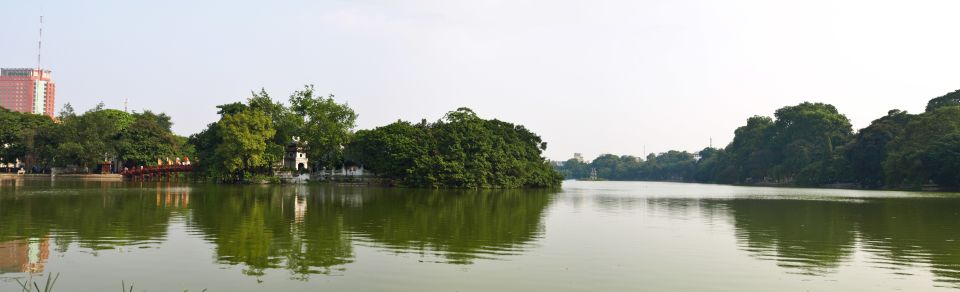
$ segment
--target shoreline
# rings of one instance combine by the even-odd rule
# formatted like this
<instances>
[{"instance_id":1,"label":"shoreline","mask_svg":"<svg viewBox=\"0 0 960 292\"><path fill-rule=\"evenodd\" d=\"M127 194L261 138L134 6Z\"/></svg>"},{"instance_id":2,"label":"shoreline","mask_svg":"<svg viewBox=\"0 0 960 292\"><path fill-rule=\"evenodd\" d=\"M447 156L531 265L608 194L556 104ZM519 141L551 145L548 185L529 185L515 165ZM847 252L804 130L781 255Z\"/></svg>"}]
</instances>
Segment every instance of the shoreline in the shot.
<instances>
[{"instance_id":1,"label":"shoreline","mask_svg":"<svg viewBox=\"0 0 960 292\"><path fill-rule=\"evenodd\" d=\"M124 179L122 175L118 174L59 174L55 175L47 174L27 174L5 173L0 173L0 179L48 179L53 180L59 178L65 178L85 180L96 181L123 181Z\"/></svg>"},{"instance_id":2,"label":"shoreline","mask_svg":"<svg viewBox=\"0 0 960 292\"><path fill-rule=\"evenodd\" d=\"M816 189L847 190L883 191L899 191L922 192L944 192L949 193L958 192L958 190L944 189L933 186L923 186L919 188L866 188L860 187L854 184L830 184L819 186L806 186L782 183L743 184L730 184L703 182L666 180L662 181L654 180L595 180L567 179L570 180L584 182L596 182L600 181L613 182L656 182L673 183L696 184L745 187L760 187L783 188Z\"/></svg>"}]
</instances>

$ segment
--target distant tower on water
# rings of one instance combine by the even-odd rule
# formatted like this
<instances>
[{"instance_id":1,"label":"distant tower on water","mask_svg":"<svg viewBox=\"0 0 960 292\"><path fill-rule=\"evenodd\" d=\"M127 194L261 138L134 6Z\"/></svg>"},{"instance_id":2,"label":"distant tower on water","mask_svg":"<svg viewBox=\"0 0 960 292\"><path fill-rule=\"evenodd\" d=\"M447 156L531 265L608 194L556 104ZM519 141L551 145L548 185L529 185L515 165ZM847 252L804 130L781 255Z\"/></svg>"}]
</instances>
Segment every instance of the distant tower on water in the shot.
<instances>
[{"instance_id":1,"label":"distant tower on water","mask_svg":"<svg viewBox=\"0 0 960 292\"><path fill-rule=\"evenodd\" d=\"M0 68L0 107L15 111L46 115L54 118L55 96L55 84L52 79L50 70L43 69L41 65L42 33L42 22L43 18L41 15L38 43L37 65L35 69L27 68Z\"/></svg>"}]
</instances>

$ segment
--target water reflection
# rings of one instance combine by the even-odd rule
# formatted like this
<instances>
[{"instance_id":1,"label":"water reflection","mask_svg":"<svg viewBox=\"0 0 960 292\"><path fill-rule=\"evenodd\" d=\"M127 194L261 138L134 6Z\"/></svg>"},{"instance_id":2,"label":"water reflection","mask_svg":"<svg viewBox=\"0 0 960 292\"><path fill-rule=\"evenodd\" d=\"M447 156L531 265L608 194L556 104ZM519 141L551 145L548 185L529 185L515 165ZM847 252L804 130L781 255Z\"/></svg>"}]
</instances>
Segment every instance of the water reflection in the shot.
<instances>
[{"instance_id":1,"label":"water reflection","mask_svg":"<svg viewBox=\"0 0 960 292\"><path fill-rule=\"evenodd\" d=\"M262 276L267 269L283 268L304 279L309 274L329 274L343 271L343 265L354 261L353 243L383 248L393 252L416 253L444 258L447 263L467 264L478 258L489 258L516 253L542 232L541 218L549 200L549 194L544 192L494 191L426 191L416 190L317 186L309 187L281 187L196 189L190 205L193 214L188 225L202 231L203 237L216 245L216 257L221 263L233 265L242 264L246 275Z\"/></svg>"},{"instance_id":2,"label":"water reflection","mask_svg":"<svg viewBox=\"0 0 960 292\"><path fill-rule=\"evenodd\" d=\"M329 193L319 193L315 195L307 195L304 189L295 187L266 187L262 188L222 188L197 190L199 195L192 199L190 207L193 213L188 225L202 231L202 236L215 245L216 258L222 263L232 265L243 264L245 274L258 276L264 274L266 269L284 268L300 276L317 273L328 274L337 266L351 262L353 258L352 235L346 231L343 215L345 209L351 207L350 196L335 196Z\"/></svg>"},{"instance_id":3,"label":"water reflection","mask_svg":"<svg viewBox=\"0 0 960 292\"><path fill-rule=\"evenodd\" d=\"M941 198L918 201L899 199L879 200L859 207L861 243L865 248L883 256L875 260L878 264L911 265L915 263L924 263L930 266L932 273L941 281L948 282L955 286L960 286L960 231L957 227L960 217L960 200L954 199Z\"/></svg>"},{"instance_id":4,"label":"water reflection","mask_svg":"<svg viewBox=\"0 0 960 292\"><path fill-rule=\"evenodd\" d=\"M822 277L834 275L847 264L865 265L898 277L930 272L937 282L948 287L960 288L960 197L947 194L753 188L742 188L726 186L664 184L653 183L646 185L649 190L625 184L602 190L574 189L569 198L582 198L581 193L587 193L599 212L617 214L641 214L644 218L661 220L667 224L694 219L701 220L706 225L725 224L732 227L739 248L754 259L773 262L786 273Z\"/></svg>"},{"instance_id":5,"label":"water reflection","mask_svg":"<svg viewBox=\"0 0 960 292\"><path fill-rule=\"evenodd\" d=\"M411 191L400 193L384 189L374 190L364 201L363 208L352 210L347 219L353 229L367 239L399 251L438 255L446 259L446 263L467 264L478 258L494 258L504 255L515 254L525 249L527 244L542 235L543 229L541 222L544 212L552 197L548 191L519 191L515 190L485 191Z\"/></svg>"},{"instance_id":6,"label":"water reflection","mask_svg":"<svg viewBox=\"0 0 960 292\"><path fill-rule=\"evenodd\" d=\"M775 261L780 266L799 273L821 275L833 272L841 265L852 260L853 253L858 249L867 253L869 264L875 268L888 269L899 275L910 275L907 268L914 267L926 268L934 274L937 281L955 286L960 284L960 232L957 219L960 219L960 199L934 198L920 200L905 198L888 198L884 199L844 200L802 200L742 199L707 201L711 205L729 209L734 223L736 235L742 249L761 259Z\"/></svg>"},{"instance_id":7,"label":"water reflection","mask_svg":"<svg viewBox=\"0 0 960 292\"><path fill-rule=\"evenodd\" d=\"M809 274L824 274L830 272L852 254L856 240L855 230L857 222L855 215L846 208L848 204L829 201L778 200L734 200L724 203L732 214L737 238L742 244L744 249L760 258L774 260L779 266L792 268L796 271Z\"/></svg>"},{"instance_id":8,"label":"water reflection","mask_svg":"<svg viewBox=\"0 0 960 292\"><path fill-rule=\"evenodd\" d=\"M308 186L190 186L166 183L148 185L96 182L59 183L57 191L35 191L29 182L15 189L3 189L0 198L0 257L1 272L40 272L49 247L48 238L52 238L58 251L66 253L71 245L93 252L125 246L158 246L166 237L172 219L180 217L190 231L212 244L217 262L227 265L240 265L246 275L262 276L270 269L286 269L301 280L312 274L333 274L343 271L344 265L353 262L355 245L371 246L398 253L411 253L448 263L468 264L480 258L491 259L520 252L543 232L541 220L551 197L548 192L496 191L433 191L352 187ZM35 256L37 247L44 250L39 257ZM37 238L42 238L42 245L36 246Z\"/></svg>"},{"instance_id":9,"label":"water reflection","mask_svg":"<svg viewBox=\"0 0 960 292\"><path fill-rule=\"evenodd\" d=\"M717 263L733 266L777 266L778 276L796 279L837 279L845 268L865 269L895 278L929 272L942 286L960 287L960 198L940 195L922 196L856 192L844 197L841 191L785 191L783 196L764 189L698 185L652 184L643 190L628 184L601 189L574 188L557 195L546 191L449 191L319 186L212 186L169 183L143 184L56 181L33 182L26 180L0 189L0 273L34 273L62 269L57 260L74 252L89 253L128 246L161 248L148 250L130 249L121 258L162 264L181 263L160 258L155 252L168 252L166 243L177 248L196 243L197 255L212 252L214 261L203 257L200 262L217 267L236 267L246 275L261 278L268 274L290 275L303 281L315 275L341 275L382 263L358 256L370 252L385 255L399 254L401 269L406 268L404 259L462 265L484 262L500 264L502 259L533 262L546 266L594 264L605 274L602 252L581 249L601 241L625 243L611 246L625 264L640 271L650 265L667 270L678 267L678 279L689 266ZM667 257L651 260L650 253L628 251L640 244L660 251L675 243L680 246ZM544 220L549 207L554 240L544 240ZM672 238L705 239L703 245L671 242ZM531 257L519 257L535 247L544 251ZM434 268L446 265L420 265L410 268ZM594 234L597 238L576 238L583 234ZM622 236L624 230L643 236Z\"/></svg>"},{"instance_id":10,"label":"water reflection","mask_svg":"<svg viewBox=\"0 0 960 292\"><path fill-rule=\"evenodd\" d=\"M48 238L31 238L29 239L12 240L4 242L0 242L0 274L5 273L42 273L44 270L44 265L49 257L49 247L50 243Z\"/></svg>"},{"instance_id":11,"label":"water reflection","mask_svg":"<svg viewBox=\"0 0 960 292\"><path fill-rule=\"evenodd\" d=\"M168 207L154 203L154 196L146 191L138 190L124 192L88 190L82 195L74 195L75 190L28 193L6 193L0 200L0 242L11 241L34 238L53 238L59 252L66 252L74 241L79 247L95 250L112 249L118 246L155 244L166 236L167 227L172 214Z\"/></svg>"}]
</instances>

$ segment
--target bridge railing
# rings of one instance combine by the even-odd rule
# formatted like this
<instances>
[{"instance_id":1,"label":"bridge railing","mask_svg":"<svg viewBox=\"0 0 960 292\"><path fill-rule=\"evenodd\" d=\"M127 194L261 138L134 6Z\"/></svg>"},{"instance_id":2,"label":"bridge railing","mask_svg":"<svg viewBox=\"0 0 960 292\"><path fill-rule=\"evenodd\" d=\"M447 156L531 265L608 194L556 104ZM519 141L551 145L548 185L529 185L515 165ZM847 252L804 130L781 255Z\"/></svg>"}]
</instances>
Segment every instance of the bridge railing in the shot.
<instances>
[{"instance_id":1,"label":"bridge railing","mask_svg":"<svg viewBox=\"0 0 960 292\"><path fill-rule=\"evenodd\" d=\"M138 176L156 174L180 173L185 172L192 172L192 165L159 165L157 166L145 166L137 168L138 167L123 170L121 174L125 176Z\"/></svg>"}]
</instances>

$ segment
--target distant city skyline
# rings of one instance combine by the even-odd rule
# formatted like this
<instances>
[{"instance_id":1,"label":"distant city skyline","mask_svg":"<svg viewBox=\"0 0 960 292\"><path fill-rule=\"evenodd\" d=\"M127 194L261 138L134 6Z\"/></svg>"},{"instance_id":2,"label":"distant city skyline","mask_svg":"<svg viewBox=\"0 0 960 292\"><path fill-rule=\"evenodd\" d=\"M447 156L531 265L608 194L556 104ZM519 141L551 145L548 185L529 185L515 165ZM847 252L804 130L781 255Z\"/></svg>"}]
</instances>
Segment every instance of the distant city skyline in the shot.
<instances>
[{"instance_id":1,"label":"distant city skyline","mask_svg":"<svg viewBox=\"0 0 960 292\"><path fill-rule=\"evenodd\" d=\"M470 107L480 115L524 125L548 142L547 158L563 161L580 152L587 161L603 153L641 156L670 149L696 151L708 146L723 147L733 138L733 131L753 115L771 116L777 108L806 101L831 103L850 118L856 131L893 108L921 113L928 100L960 88L960 41L953 37L960 1L830 1L776 2L755 0L605 1L378 1L191 2L178 0L159 3L84 1L3 2L0 10L8 12L0 22L7 29L0 37L0 68L36 67L38 17L44 15L43 67L57 74L56 112L67 102L82 112L101 102L121 110L128 99L130 111L147 109L169 113L176 133L189 136L217 119L215 106L248 98L251 91L265 88L273 98L282 101L305 84L315 84L318 92L334 94L358 113L358 129L374 128L400 119L412 121L434 120L459 107Z\"/></svg>"}]
</instances>

